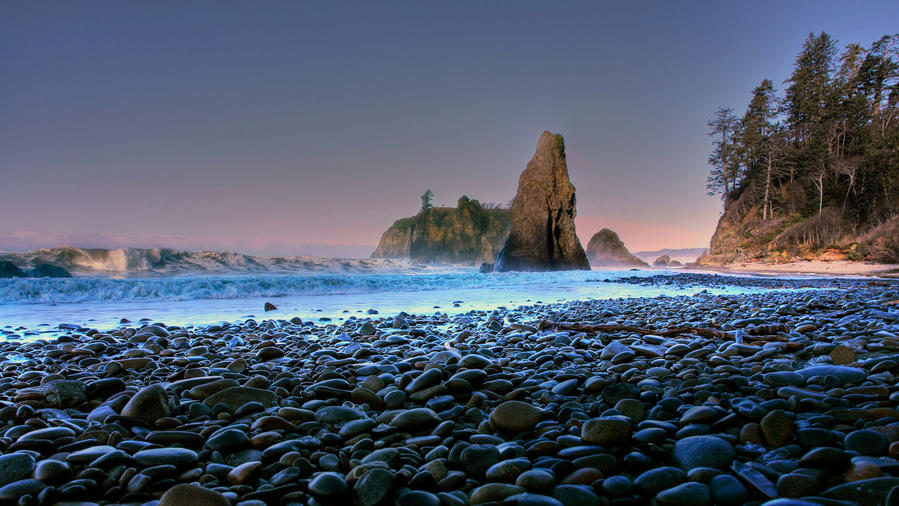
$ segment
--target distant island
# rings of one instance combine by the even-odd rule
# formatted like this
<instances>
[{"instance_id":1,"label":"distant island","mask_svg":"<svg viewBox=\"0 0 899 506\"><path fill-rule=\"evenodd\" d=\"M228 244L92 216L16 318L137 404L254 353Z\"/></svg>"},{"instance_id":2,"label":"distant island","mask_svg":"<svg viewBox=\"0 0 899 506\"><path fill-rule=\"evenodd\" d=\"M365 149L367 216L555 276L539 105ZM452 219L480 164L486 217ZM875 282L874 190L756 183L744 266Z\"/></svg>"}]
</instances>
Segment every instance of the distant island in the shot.
<instances>
[{"instance_id":1,"label":"distant island","mask_svg":"<svg viewBox=\"0 0 899 506\"><path fill-rule=\"evenodd\" d=\"M724 265L737 262L780 263L799 259L864 260L888 263L899 263L899 59L896 54L899 35L884 36L868 48L851 43L838 53L836 41L826 33L810 34L801 49L783 95L777 95L773 81L765 79L754 89L746 112L738 118L730 108L720 108L708 124L715 146L708 159L712 168L708 181L709 195L721 195L725 208L702 263Z\"/></svg>"},{"instance_id":2,"label":"distant island","mask_svg":"<svg viewBox=\"0 0 899 506\"><path fill-rule=\"evenodd\" d=\"M508 236L511 225L509 208L486 208L477 200L473 200L466 196L459 198L456 207L433 207L431 203L432 195L428 189L422 197L422 206L420 212L414 216L397 220L383 233L376 249L372 254L372 258L402 258L425 263L437 262L471 264L494 263Z\"/></svg>"}]
</instances>

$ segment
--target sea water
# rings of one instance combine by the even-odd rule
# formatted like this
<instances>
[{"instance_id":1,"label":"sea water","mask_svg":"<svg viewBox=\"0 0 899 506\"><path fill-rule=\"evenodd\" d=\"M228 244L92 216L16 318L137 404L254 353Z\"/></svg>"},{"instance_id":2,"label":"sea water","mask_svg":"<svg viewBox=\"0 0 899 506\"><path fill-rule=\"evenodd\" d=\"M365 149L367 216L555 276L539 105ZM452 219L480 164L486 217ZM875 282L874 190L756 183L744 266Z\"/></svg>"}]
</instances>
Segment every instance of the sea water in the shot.
<instances>
[{"instance_id":1,"label":"sea water","mask_svg":"<svg viewBox=\"0 0 899 506\"><path fill-rule=\"evenodd\" d=\"M134 322L144 319L175 325L203 325L247 319L287 319L295 317L314 321L341 320L350 317L371 317L369 310L377 311L377 316L393 316L402 311L412 314L446 313L451 315L472 311L576 300L691 295L704 290L713 294L755 292L761 289L742 287L706 288L701 286L643 285L616 283L617 278L633 276L649 276L667 272L656 270L608 270L479 274L473 267L447 266L417 267L411 270L394 268L373 272L229 273L178 275L142 275L123 277L104 275L85 275L62 279L0 279L0 328L8 332L27 329L47 334L59 332L59 326L81 326L104 329L115 327L124 319ZM278 310L263 312L265 302L272 302Z\"/></svg>"}]
</instances>

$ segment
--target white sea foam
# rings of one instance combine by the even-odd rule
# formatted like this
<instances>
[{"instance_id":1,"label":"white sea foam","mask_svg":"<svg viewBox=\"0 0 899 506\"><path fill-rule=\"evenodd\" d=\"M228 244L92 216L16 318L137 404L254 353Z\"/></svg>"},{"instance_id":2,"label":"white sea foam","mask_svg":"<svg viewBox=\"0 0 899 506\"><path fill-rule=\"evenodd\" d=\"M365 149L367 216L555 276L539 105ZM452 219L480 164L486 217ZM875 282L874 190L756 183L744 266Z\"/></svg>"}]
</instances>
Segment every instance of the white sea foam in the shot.
<instances>
[{"instance_id":1,"label":"white sea foam","mask_svg":"<svg viewBox=\"0 0 899 506\"><path fill-rule=\"evenodd\" d=\"M61 247L20 253L0 253L0 261L7 260L23 268L29 268L36 264L45 263L64 268L76 276L103 275L175 275L245 273L345 272L374 272L378 271L407 272L423 271L431 268L405 260L381 259L351 259L305 256L284 257L248 255L230 252L127 248L111 249L88 249L72 247Z\"/></svg>"},{"instance_id":2,"label":"white sea foam","mask_svg":"<svg viewBox=\"0 0 899 506\"><path fill-rule=\"evenodd\" d=\"M200 299L220 299L287 296L294 295L327 295L390 292L406 292L484 288L519 287L550 282L576 282L599 277L597 272L480 274L469 268L453 272L449 267L442 270L419 273L327 273L236 275L218 275L127 278L92 277L58 278L20 278L0 280L0 303L33 303L46 304L96 302L174 301Z\"/></svg>"}]
</instances>

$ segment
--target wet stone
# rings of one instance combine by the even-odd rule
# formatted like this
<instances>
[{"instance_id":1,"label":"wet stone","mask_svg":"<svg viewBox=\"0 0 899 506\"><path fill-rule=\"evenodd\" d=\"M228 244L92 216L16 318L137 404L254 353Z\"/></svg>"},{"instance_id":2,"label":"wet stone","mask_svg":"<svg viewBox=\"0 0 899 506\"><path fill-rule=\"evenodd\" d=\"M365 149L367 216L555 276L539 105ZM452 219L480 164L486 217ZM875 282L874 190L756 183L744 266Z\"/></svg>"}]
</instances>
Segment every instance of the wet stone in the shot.
<instances>
[{"instance_id":1,"label":"wet stone","mask_svg":"<svg viewBox=\"0 0 899 506\"><path fill-rule=\"evenodd\" d=\"M395 483L395 479L393 473L384 469L376 468L367 472L357 481L353 487L353 491L354 503L363 506L377 506L385 503L388 497L392 496Z\"/></svg>"},{"instance_id":2,"label":"wet stone","mask_svg":"<svg viewBox=\"0 0 899 506\"><path fill-rule=\"evenodd\" d=\"M230 501L223 495L219 492L195 485L185 484L180 484L172 487L165 492L160 499L159 506L230 506Z\"/></svg>"},{"instance_id":3,"label":"wet stone","mask_svg":"<svg viewBox=\"0 0 899 506\"><path fill-rule=\"evenodd\" d=\"M868 429L863 429L850 432L844 437L844 447L848 450L857 452L862 455L875 456L881 456L886 454L890 442L880 433L876 431Z\"/></svg>"},{"instance_id":4,"label":"wet stone","mask_svg":"<svg viewBox=\"0 0 899 506\"><path fill-rule=\"evenodd\" d=\"M572 505L597 506L601 504L599 496L590 488L586 486L572 485L559 485L553 489L552 498L556 499L564 506Z\"/></svg>"},{"instance_id":5,"label":"wet stone","mask_svg":"<svg viewBox=\"0 0 899 506\"><path fill-rule=\"evenodd\" d=\"M603 446L617 446L627 444L631 439L632 428L630 420L622 416L611 416L588 420L582 427L581 438L586 442Z\"/></svg>"},{"instance_id":6,"label":"wet stone","mask_svg":"<svg viewBox=\"0 0 899 506\"><path fill-rule=\"evenodd\" d=\"M22 479L29 475L35 468L35 460L32 455L24 453L11 453L13 454L0 455L0 486L4 486L8 484Z\"/></svg>"},{"instance_id":7,"label":"wet stone","mask_svg":"<svg viewBox=\"0 0 899 506\"><path fill-rule=\"evenodd\" d=\"M721 469L727 469L736 456L736 452L729 442L714 436L690 436L676 442L672 456L682 469L688 470L698 467L711 467Z\"/></svg>"},{"instance_id":8,"label":"wet stone","mask_svg":"<svg viewBox=\"0 0 899 506\"><path fill-rule=\"evenodd\" d=\"M159 385L150 385L137 392L122 409L122 415L141 419L151 423L160 418L170 416L171 410L168 403L168 399L164 388Z\"/></svg>"},{"instance_id":9,"label":"wet stone","mask_svg":"<svg viewBox=\"0 0 899 506\"><path fill-rule=\"evenodd\" d=\"M497 430L507 432L520 432L532 430L540 420L542 416L541 410L530 404L520 401L510 400L500 404L490 413L490 422Z\"/></svg>"},{"instance_id":10,"label":"wet stone","mask_svg":"<svg viewBox=\"0 0 899 506\"><path fill-rule=\"evenodd\" d=\"M316 475L310 482L308 488L310 493L318 497L327 498L331 498L343 496L348 492L349 488L343 477L336 473L330 472L324 472Z\"/></svg>"},{"instance_id":11,"label":"wet stone","mask_svg":"<svg viewBox=\"0 0 899 506\"><path fill-rule=\"evenodd\" d=\"M440 421L436 414L433 410L426 408L413 408L402 412L396 415L390 422L390 424L400 430L409 431L414 431L431 427L435 425Z\"/></svg>"},{"instance_id":12,"label":"wet stone","mask_svg":"<svg viewBox=\"0 0 899 506\"><path fill-rule=\"evenodd\" d=\"M701 506L711 504L711 493L708 487L704 484L693 482L688 482L660 492L656 496L655 500L661 506Z\"/></svg>"},{"instance_id":13,"label":"wet stone","mask_svg":"<svg viewBox=\"0 0 899 506\"><path fill-rule=\"evenodd\" d=\"M167 464L174 465L178 467L185 467L196 463L199 458L196 452L188 449L170 448L160 448L158 449L148 449L137 452L133 457L136 462L146 467Z\"/></svg>"}]
</instances>

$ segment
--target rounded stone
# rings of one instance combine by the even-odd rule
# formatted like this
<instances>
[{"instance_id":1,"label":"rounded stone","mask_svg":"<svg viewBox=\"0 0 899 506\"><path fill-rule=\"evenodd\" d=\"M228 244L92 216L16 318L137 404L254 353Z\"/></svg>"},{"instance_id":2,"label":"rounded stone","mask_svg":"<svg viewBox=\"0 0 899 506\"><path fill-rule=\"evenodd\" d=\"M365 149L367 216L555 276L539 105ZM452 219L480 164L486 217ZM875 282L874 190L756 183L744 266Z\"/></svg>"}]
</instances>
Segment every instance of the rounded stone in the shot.
<instances>
[{"instance_id":1,"label":"rounded stone","mask_svg":"<svg viewBox=\"0 0 899 506\"><path fill-rule=\"evenodd\" d=\"M151 423L160 418L171 416L171 411L166 393L163 387L157 384L145 387L137 392L122 409L121 414L128 417L138 418Z\"/></svg>"},{"instance_id":2,"label":"rounded stone","mask_svg":"<svg viewBox=\"0 0 899 506\"><path fill-rule=\"evenodd\" d=\"M702 406L694 406L688 409L680 418L680 424L685 425L697 423L700 424L709 424L714 422L719 419L721 415L718 410L710 406L700 405Z\"/></svg>"},{"instance_id":3,"label":"rounded stone","mask_svg":"<svg viewBox=\"0 0 899 506\"><path fill-rule=\"evenodd\" d=\"M275 359L283 357L285 354L283 350L275 346L270 346L260 349L256 354L256 358L261 361L266 361Z\"/></svg>"},{"instance_id":4,"label":"rounded stone","mask_svg":"<svg viewBox=\"0 0 899 506\"><path fill-rule=\"evenodd\" d=\"M708 486L704 484L693 482L688 482L663 491L657 494L655 499L659 506L704 506L711 503L711 493Z\"/></svg>"},{"instance_id":5,"label":"rounded stone","mask_svg":"<svg viewBox=\"0 0 899 506\"><path fill-rule=\"evenodd\" d=\"M19 500L25 496L33 496L45 488L45 484L35 479L22 479L0 487L0 499L4 504Z\"/></svg>"},{"instance_id":6,"label":"rounded stone","mask_svg":"<svg viewBox=\"0 0 899 506\"><path fill-rule=\"evenodd\" d=\"M473 505L491 502L498 502L514 495L524 493L525 489L515 485L500 483L489 483L473 489L469 498L469 503Z\"/></svg>"},{"instance_id":7,"label":"rounded stone","mask_svg":"<svg viewBox=\"0 0 899 506\"><path fill-rule=\"evenodd\" d=\"M363 475L355 484L353 488L354 503L360 506L375 506L383 504L387 497L392 494L395 484L395 479L392 472L381 468L374 468Z\"/></svg>"},{"instance_id":8,"label":"rounded stone","mask_svg":"<svg viewBox=\"0 0 899 506\"><path fill-rule=\"evenodd\" d=\"M795 473L781 475L776 484L776 489L779 495L786 498L796 498L814 495L821 491L821 483L810 475Z\"/></svg>"},{"instance_id":9,"label":"rounded stone","mask_svg":"<svg viewBox=\"0 0 899 506\"><path fill-rule=\"evenodd\" d=\"M845 482L850 482L868 479L877 478L883 476L883 472L879 466L871 461L859 460L851 463L844 477Z\"/></svg>"},{"instance_id":10,"label":"rounded stone","mask_svg":"<svg viewBox=\"0 0 899 506\"><path fill-rule=\"evenodd\" d=\"M730 443L718 437L701 435L687 437L678 441L675 445L673 453L674 459L682 469L689 470L698 467L711 467L724 470L728 468L736 456L736 452Z\"/></svg>"},{"instance_id":11,"label":"rounded stone","mask_svg":"<svg viewBox=\"0 0 899 506\"><path fill-rule=\"evenodd\" d=\"M41 390L47 401L55 407L60 408L67 408L79 405L87 400L85 385L81 381L65 380L60 379L47 382L46 384L41 385Z\"/></svg>"},{"instance_id":12,"label":"rounded stone","mask_svg":"<svg viewBox=\"0 0 899 506\"><path fill-rule=\"evenodd\" d=\"M138 451L133 457L135 461L144 466L149 467L168 464L174 465L178 467L185 467L197 463L199 459L198 454L192 450L179 448L158 448Z\"/></svg>"},{"instance_id":13,"label":"rounded stone","mask_svg":"<svg viewBox=\"0 0 899 506\"><path fill-rule=\"evenodd\" d=\"M638 476L634 481L635 488L644 496L652 497L661 490L667 489L684 482L686 479L686 474L680 469L672 467L660 467L648 470Z\"/></svg>"},{"instance_id":14,"label":"rounded stone","mask_svg":"<svg viewBox=\"0 0 899 506\"><path fill-rule=\"evenodd\" d=\"M844 447L848 450L855 451L862 455L871 456L885 456L887 453L889 442L882 434L876 431L868 429L864 429L851 432L844 437Z\"/></svg>"},{"instance_id":15,"label":"rounded stone","mask_svg":"<svg viewBox=\"0 0 899 506\"><path fill-rule=\"evenodd\" d=\"M836 378L838 386L851 383L859 383L865 380L867 376L864 370L857 368L838 365L819 365L817 366L807 367L796 372L801 375L807 380L816 376L831 376Z\"/></svg>"},{"instance_id":16,"label":"rounded stone","mask_svg":"<svg viewBox=\"0 0 899 506\"><path fill-rule=\"evenodd\" d=\"M630 479L622 475L616 475L604 479L602 483L602 488L605 493L614 498L621 497L625 497L630 495L633 488L633 484Z\"/></svg>"},{"instance_id":17,"label":"rounded stone","mask_svg":"<svg viewBox=\"0 0 899 506\"><path fill-rule=\"evenodd\" d=\"M463 368L472 369L483 369L491 364L491 361L487 358L481 355L475 354L470 354L462 357L459 362L459 366Z\"/></svg>"},{"instance_id":18,"label":"rounded stone","mask_svg":"<svg viewBox=\"0 0 899 506\"><path fill-rule=\"evenodd\" d=\"M556 483L556 478L551 472L545 469L531 469L520 474L515 481L515 485L524 489L530 492L539 493L543 493L551 491Z\"/></svg>"},{"instance_id":19,"label":"rounded stone","mask_svg":"<svg viewBox=\"0 0 899 506\"><path fill-rule=\"evenodd\" d=\"M794 429L794 425L792 417L782 410L773 410L762 418L760 425L763 435L768 445L772 447L781 447L786 445L789 441Z\"/></svg>"},{"instance_id":20,"label":"rounded stone","mask_svg":"<svg viewBox=\"0 0 899 506\"><path fill-rule=\"evenodd\" d=\"M841 345L834 348L830 353L831 360L838 365L848 365L855 361L855 353L853 349L847 346Z\"/></svg>"},{"instance_id":21,"label":"rounded stone","mask_svg":"<svg viewBox=\"0 0 899 506\"><path fill-rule=\"evenodd\" d=\"M430 492L418 490L414 490L400 495L396 498L395 506L441 506L441 501L439 497Z\"/></svg>"},{"instance_id":22,"label":"rounded stone","mask_svg":"<svg viewBox=\"0 0 899 506\"><path fill-rule=\"evenodd\" d=\"M69 480L73 473L70 465L62 461L51 459L46 459L39 462L35 468L33 477L45 483L52 484L58 484Z\"/></svg>"},{"instance_id":23,"label":"rounded stone","mask_svg":"<svg viewBox=\"0 0 899 506\"><path fill-rule=\"evenodd\" d=\"M411 381L405 389L406 393L410 394L431 387L440 383L443 377L442 369L437 368L433 368L425 371Z\"/></svg>"},{"instance_id":24,"label":"rounded stone","mask_svg":"<svg viewBox=\"0 0 899 506\"><path fill-rule=\"evenodd\" d=\"M225 429L213 435L206 441L205 446L211 450L227 453L233 450L239 449L249 444L250 440L245 432L237 429Z\"/></svg>"},{"instance_id":25,"label":"rounded stone","mask_svg":"<svg viewBox=\"0 0 899 506\"><path fill-rule=\"evenodd\" d=\"M586 442L603 446L620 446L629 443L631 439L632 431L631 422L627 417L619 416L610 416L591 419L585 422L581 429L581 439Z\"/></svg>"},{"instance_id":26,"label":"rounded stone","mask_svg":"<svg viewBox=\"0 0 899 506\"><path fill-rule=\"evenodd\" d=\"M709 482L709 486L712 498L714 503L723 506L738 506L744 504L747 499L747 491L744 485L734 476L727 474L720 474L712 478Z\"/></svg>"},{"instance_id":27,"label":"rounded stone","mask_svg":"<svg viewBox=\"0 0 899 506\"><path fill-rule=\"evenodd\" d=\"M559 485L553 489L552 497L558 500L565 506L569 505L586 506L598 506L601 504L600 499L590 487L577 485Z\"/></svg>"},{"instance_id":28,"label":"rounded stone","mask_svg":"<svg viewBox=\"0 0 899 506\"><path fill-rule=\"evenodd\" d=\"M187 484L179 484L168 489L159 500L159 506L230 506L230 501L223 495L219 492L195 485Z\"/></svg>"},{"instance_id":29,"label":"rounded stone","mask_svg":"<svg viewBox=\"0 0 899 506\"><path fill-rule=\"evenodd\" d=\"M346 406L328 406L318 409L315 413L315 420L322 423L336 424L350 421L366 417L364 413L358 409Z\"/></svg>"},{"instance_id":30,"label":"rounded stone","mask_svg":"<svg viewBox=\"0 0 899 506\"><path fill-rule=\"evenodd\" d=\"M523 432L533 430L542 417L542 411L536 407L525 402L514 400L510 400L499 404L490 414L489 418L491 425L499 431L508 432Z\"/></svg>"},{"instance_id":31,"label":"rounded stone","mask_svg":"<svg viewBox=\"0 0 899 506\"><path fill-rule=\"evenodd\" d=\"M830 469L837 468L843 470L850 460L850 455L838 448L826 447L819 447L813 449L804 455L799 461L799 465L805 467L811 467L825 469Z\"/></svg>"},{"instance_id":32,"label":"rounded stone","mask_svg":"<svg viewBox=\"0 0 899 506\"><path fill-rule=\"evenodd\" d=\"M495 464L487 469L485 476L488 481L506 482L515 480L521 474L531 468L531 462L525 458L516 458L502 461Z\"/></svg>"},{"instance_id":33,"label":"rounded stone","mask_svg":"<svg viewBox=\"0 0 899 506\"><path fill-rule=\"evenodd\" d=\"M426 408L414 408L402 412L398 414L391 420L390 424L400 430L406 431L413 430L417 430L431 427L437 424L440 420L437 415L433 410Z\"/></svg>"},{"instance_id":34,"label":"rounded stone","mask_svg":"<svg viewBox=\"0 0 899 506\"><path fill-rule=\"evenodd\" d=\"M622 399L615 404L615 409L632 420L635 424L641 422L645 417L645 408L642 402L636 399Z\"/></svg>"},{"instance_id":35,"label":"rounded stone","mask_svg":"<svg viewBox=\"0 0 899 506\"><path fill-rule=\"evenodd\" d=\"M309 482L308 491L314 496L326 498L331 498L343 496L349 489L348 485L342 476L333 472L324 472L318 474Z\"/></svg>"},{"instance_id":36,"label":"rounded stone","mask_svg":"<svg viewBox=\"0 0 899 506\"><path fill-rule=\"evenodd\" d=\"M460 459L467 474L478 479L483 479L487 470L492 466L500 461L500 454L495 445L487 444L476 444L465 447L461 452Z\"/></svg>"},{"instance_id":37,"label":"rounded stone","mask_svg":"<svg viewBox=\"0 0 899 506\"><path fill-rule=\"evenodd\" d=\"M262 467L262 463L258 461L252 461L248 462L244 462L228 472L227 477L228 482L237 485L246 483L251 481L258 470Z\"/></svg>"},{"instance_id":38,"label":"rounded stone","mask_svg":"<svg viewBox=\"0 0 899 506\"><path fill-rule=\"evenodd\" d=\"M12 454L0 455L0 486L4 486L8 484L22 479L29 475L35 468L35 460L32 455L25 453L10 453Z\"/></svg>"}]
</instances>

